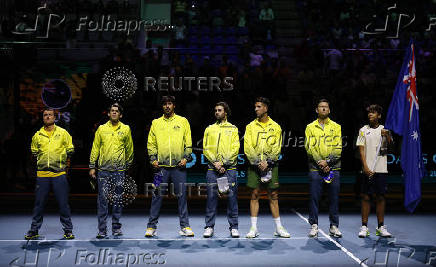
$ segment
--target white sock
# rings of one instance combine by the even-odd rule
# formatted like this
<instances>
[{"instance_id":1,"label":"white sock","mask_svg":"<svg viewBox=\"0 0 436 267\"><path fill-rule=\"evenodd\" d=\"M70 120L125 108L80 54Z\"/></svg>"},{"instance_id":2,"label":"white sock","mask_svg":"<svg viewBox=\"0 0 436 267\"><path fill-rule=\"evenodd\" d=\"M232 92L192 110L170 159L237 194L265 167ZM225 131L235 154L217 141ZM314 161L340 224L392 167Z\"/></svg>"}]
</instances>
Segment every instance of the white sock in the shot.
<instances>
[{"instance_id":1,"label":"white sock","mask_svg":"<svg viewBox=\"0 0 436 267\"><path fill-rule=\"evenodd\" d=\"M281 220L280 222L280 217L276 217L278 218L273 218L274 221L276 225L276 228L278 228L282 227Z\"/></svg>"},{"instance_id":2,"label":"white sock","mask_svg":"<svg viewBox=\"0 0 436 267\"><path fill-rule=\"evenodd\" d=\"M257 217L251 217L251 223L252 227L257 228Z\"/></svg>"}]
</instances>

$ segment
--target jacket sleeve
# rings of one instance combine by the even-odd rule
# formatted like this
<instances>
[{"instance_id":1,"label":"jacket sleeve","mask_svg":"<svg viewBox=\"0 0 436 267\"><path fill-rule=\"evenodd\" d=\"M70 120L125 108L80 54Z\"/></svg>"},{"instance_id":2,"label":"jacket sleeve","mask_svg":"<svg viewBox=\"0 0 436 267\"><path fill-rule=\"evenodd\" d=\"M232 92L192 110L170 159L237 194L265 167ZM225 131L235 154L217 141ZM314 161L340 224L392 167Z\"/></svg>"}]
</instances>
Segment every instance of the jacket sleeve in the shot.
<instances>
[{"instance_id":1,"label":"jacket sleeve","mask_svg":"<svg viewBox=\"0 0 436 267\"><path fill-rule=\"evenodd\" d=\"M96 163L99 157L101 142L100 127L99 127L96 132L95 135L91 151L90 158L89 168L94 169L96 168Z\"/></svg>"},{"instance_id":2,"label":"jacket sleeve","mask_svg":"<svg viewBox=\"0 0 436 267\"><path fill-rule=\"evenodd\" d=\"M155 133L155 123L153 120L149 133L147 143L147 149L149 157L150 163L154 163L153 162L158 160L157 141Z\"/></svg>"},{"instance_id":3,"label":"jacket sleeve","mask_svg":"<svg viewBox=\"0 0 436 267\"><path fill-rule=\"evenodd\" d=\"M134 156L134 149L132 137L131 132L131 130L129 126L126 127L128 127L126 145L125 143L126 149L126 169L127 169L132 165Z\"/></svg>"},{"instance_id":4,"label":"jacket sleeve","mask_svg":"<svg viewBox=\"0 0 436 267\"><path fill-rule=\"evenodd\" d=\"M251 126L247 124L244 136L244 152L249 162L253 165L257 163L258 157L258 156L255 150L254 145L252 142L252 139Z\"/></svg>"},{"instance_id":5,"label":"jacket sleeve","mask_svg":"<svg viewBox=\"0 0 436 267\"><path fill-rule=\"evenodd\" d=\"M68 157L71 157L74 152L74 146L72 142L72 136L66 131L65 137L66 152Z\"/></svg>"},{"instance_id":6,"label":"jacket sleeve","mask_svg":"<svg viewBox=\"0 0 436 267\"><path fill-rule=\"evenodd\" d=\"M209 134L211 134L209 130L209 127L207 127L204 132L203 143L203 153L207 160L211 163L215 162L216 160L216 156L213 152L213 148L209 142Z\"/></svg>"},{"instance_id":7,"label":"jacket sleeve","mask_svg":"<svg viewBox=\"0 0 436 267\"><path fill-rule=\"evenodd\" d=\"M280 125L279 127L278 125L277 130L273 136L274 136L274 143L273 140L272 140L268 142L271 146L272 144L271 153L267 159L268 162L269 160L269 163L274 164L277 162L280 155L281 150L282 138L282 131Z\"/></svg>"},{"instance_id":8,"label":"jacket sleeve","mask_svg":"<svg viewBox=\"0 0 436 267\"><path fill-rule=\"evenodd\" d=\"M30 145L32 155L36 158L38 153L38 138L37 134L39 133L36 133L32 138L31 145L31 147Z\"/></svg>"},{"instance_id":9,"label":"jacket sleeve","mask_svg":"<svg viewBox=\"0 0 436 267\"><path fill-rule=\"evenodd\" d=\"M306 149L309 160L315 163L317 163L320 159L321 161L321 157L317 148L318 142L317 144L317 139L313 135L309 126L307 126L305 132L305 149Z\"/></svg>"},{"instance_id":10,"label":"jacket sleeve","mask_svg":"<svg viewBox=\"0 0 436 267\"><path fill-rule=\"evenodd\" d=\"M334 141L333 145L333 149L330 155L328 156L327 161L327 162L329 166L333 166L340 160L342 151L342 142L341 127L342 126L338 125L337 126L335 129L335 135L333 138Z\"/></svg>"},{"instance_id":11,"label":"jacket sleeve","mask_svg":"<svg viewBox=\"0 0 436 267\"><path fill-rule=\"evenodd\" d=\"M229 160L232 162L235 162L239 153L240 146L238 130L235 126L235 129L232 134L231 147L231 156Z\"/></svg>"},{"instance_id":12,"label":"jacket sleeve","mask_svg":"<svg viewBox=\"0 0 436 267\"><path fill-rule=\"evenodd\" d=\"M185 125L184 144L184 157L188 162L192 160L192 142L190 125L187 119L185 117Z\"/></svg>"}]
</instances>

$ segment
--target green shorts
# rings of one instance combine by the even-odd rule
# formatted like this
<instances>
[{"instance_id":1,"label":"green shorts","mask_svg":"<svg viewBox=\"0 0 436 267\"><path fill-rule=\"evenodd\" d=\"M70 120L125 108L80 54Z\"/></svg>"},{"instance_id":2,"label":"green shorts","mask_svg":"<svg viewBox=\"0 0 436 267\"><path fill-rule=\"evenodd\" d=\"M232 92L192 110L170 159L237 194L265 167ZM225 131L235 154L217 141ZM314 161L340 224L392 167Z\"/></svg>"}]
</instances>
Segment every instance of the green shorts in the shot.
<instances>
[{"instance_id":1,"label":"green shorts","mask_svg":"<svg viewBox=\"0 0 436 267\"><path fill-rule=\"evenodd\" d=\"M259 170L257 166L249 166L247 172L247 186L254 189L259 187L259 184L262 184L268 187L268 189L277 189L279 186L278 170L278 166L273 167L272 172L272 176L271 180L267 183L265 183L265 184L260 181L260 177Z\"/></svg>"}]
</instances>

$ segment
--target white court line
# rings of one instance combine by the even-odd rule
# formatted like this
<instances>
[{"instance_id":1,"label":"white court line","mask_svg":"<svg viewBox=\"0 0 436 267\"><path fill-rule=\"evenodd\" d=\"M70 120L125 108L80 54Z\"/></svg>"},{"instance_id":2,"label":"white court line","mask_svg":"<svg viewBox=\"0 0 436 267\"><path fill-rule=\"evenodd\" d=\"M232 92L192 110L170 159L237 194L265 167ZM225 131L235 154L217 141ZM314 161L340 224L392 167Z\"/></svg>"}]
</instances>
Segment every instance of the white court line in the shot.
<instances>
[{"instance_id":1,"label":"white court line","mask_svg":"<svg viewBox=\"0 0 436 267\"><path fill-rule=\"evenodd\" d=\"M325 233L322 229L319 229L319 232L326 238L333 243L345 253L360 265L364 267L369 267L365 263L349 251L335 240L330 236ZM295 209L291 209L295 214L307 223L309 224L309 223L308 219L303 216L297 211Z\"/></svg>"},{"instance_id":2,"label":"white court line","mask_svg":"<svg viewBox=\"0 0 436 267\"><path fill-rule=\"evenodd\" d=\"M57 242L61 241L66 242L89 242L94 241L98 242L119 241L209 241L232 240L253 240L251 241L260 240L284 240L282 241L291 240L307 240L311 238L307 237L300 237L282 238L276 237L278 238L234 238L228 237L230 238L179 238L167 239L163 238L161 239L157 238L137 239L76 239L66 240L62 239L52 240L43 240L45 239L37 240L0 240L0 242Z\"/></svg>"}]
</instances>

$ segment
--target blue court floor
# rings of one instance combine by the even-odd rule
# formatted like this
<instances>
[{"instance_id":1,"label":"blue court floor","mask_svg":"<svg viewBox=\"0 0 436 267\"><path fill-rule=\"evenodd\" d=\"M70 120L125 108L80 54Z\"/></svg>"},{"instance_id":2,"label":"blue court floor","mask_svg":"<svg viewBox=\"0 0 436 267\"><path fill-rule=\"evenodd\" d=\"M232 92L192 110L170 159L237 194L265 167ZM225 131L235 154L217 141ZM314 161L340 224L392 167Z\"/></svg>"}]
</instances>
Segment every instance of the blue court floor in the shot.
<instances>
[{"instance_id":1,"label":"blue court floor","mask_svg":"<svg viewBox=\"0 0 436 267\"><path fill-rule=\"evenodd\" d=\"M73 214L75 240L61 240L63 234L58 215L53 213L45 215L43 225L40 231L41 240L27 241L23 240L24 233L29 229L31 218L29 214L0 215L0 266L184 266L373 266L436 266L436 215L426 215L392 214L386 216L385 223L390 231L396 237L387 239L375 237L376 217L371 213L369 225L371 236L362 240L356 236L360 226L360 214L342 214L340 218L340 227L344 238L337 239L328 236L328 214L321 214L319 218L321 231L318 238L307 238L309 226L307 222L307 213L282 208L281 214L282 222L291 234L291 239L273 238L274 226L271 216L267 213L258 217L259 238L249 240L244 237L250 226L249 214L239 216L239 229L242 237L238 239L230 239L227 220L223 214L217 217L214 237L207 239L202 237L205 218L199 214L190 215L190 224L195 233L195 238L181 237L178 234L179 227L177 215L167 213L161 216L158 227L158 236L149 240L144 237L147 218L146 214L126 213L122 219L124 236L118 239L110 238L102 240L94 239L97 232L97 217L93 214Z\"/></svg>"}]
</instances>

